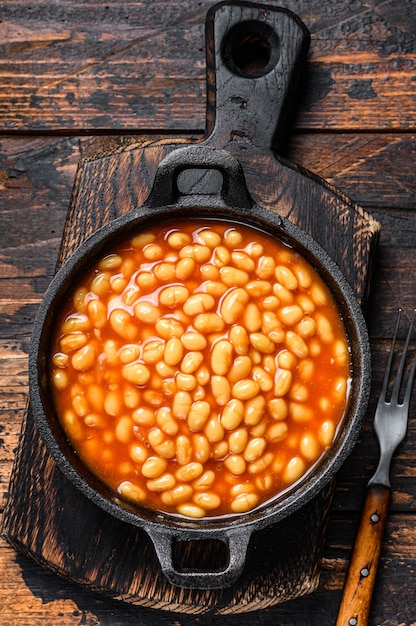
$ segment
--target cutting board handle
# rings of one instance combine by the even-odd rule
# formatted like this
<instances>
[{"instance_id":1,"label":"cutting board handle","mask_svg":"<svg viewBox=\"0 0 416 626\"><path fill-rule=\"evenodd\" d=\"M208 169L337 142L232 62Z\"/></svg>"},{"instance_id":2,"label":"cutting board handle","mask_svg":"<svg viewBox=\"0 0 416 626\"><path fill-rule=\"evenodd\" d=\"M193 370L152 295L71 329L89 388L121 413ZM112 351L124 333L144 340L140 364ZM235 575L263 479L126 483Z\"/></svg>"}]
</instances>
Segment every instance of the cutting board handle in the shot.
<instances>
[{"instance_id":1,"label":"cutting board handle","mask_svg":"<svg viewBox=\"0 0 416 626\"><path fill-rule=\"evenodd\" d=\"M245 141L262 149L277 148L283 133L284 120L299 79L301 69L309 48L310 36L306 27L296 15L287 9L248 2L219 2L208 11L206 22L207 75L207 131L209 143L224 146L231 141Z\"/></svg>"}]
</instances>

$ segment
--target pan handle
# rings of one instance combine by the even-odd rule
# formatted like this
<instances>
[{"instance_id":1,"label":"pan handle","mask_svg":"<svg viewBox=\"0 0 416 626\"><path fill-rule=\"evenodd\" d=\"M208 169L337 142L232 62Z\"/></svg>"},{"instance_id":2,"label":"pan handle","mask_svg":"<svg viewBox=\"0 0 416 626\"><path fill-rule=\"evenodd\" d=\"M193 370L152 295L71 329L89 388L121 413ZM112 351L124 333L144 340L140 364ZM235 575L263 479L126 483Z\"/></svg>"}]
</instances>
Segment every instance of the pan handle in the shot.
<instances>
[{"instance_id":1,"label":"pan handle","mask_svg":"<svg viewBox=\"0 0 416 626\"><path fill-rule=\"evenodd\" d=\"M158 528L153 527L146 529L153 543L162 571L171 584L190 589L215 589L222 588L232 585L238 578L244 569L248 545L252 532L251 528L225 529L218 531L195 531L191 534L164 527ZM187 569L179 570L175 567L173 553L175 541L184 541L185 534L189 540L199 540L216 539L223 542L228 552L228 561L225 569L209 571Z\"/></svg>"},{"instance_id":2,"label":"pan handle","mask_svg":"<svg viewBox=\"0 0 416 626\"><path fill-rule=\"evenodd\" d=\"M210 204L218 205L218 200L224 207L240 208L246 211L251 209L254 203L248 191L242 168L238 160L225 150L199 145L193 145L176 149L167 155L160 163L156 171L153 185L145 205L152 209L171 205L188 206L198 206ZM209 196L209 201L206 194L193 193L182 195L178 186L178 175L185 170L216 170L221 173L222 179L219 194L216 198Z\"/></svg>"}]
</instances>

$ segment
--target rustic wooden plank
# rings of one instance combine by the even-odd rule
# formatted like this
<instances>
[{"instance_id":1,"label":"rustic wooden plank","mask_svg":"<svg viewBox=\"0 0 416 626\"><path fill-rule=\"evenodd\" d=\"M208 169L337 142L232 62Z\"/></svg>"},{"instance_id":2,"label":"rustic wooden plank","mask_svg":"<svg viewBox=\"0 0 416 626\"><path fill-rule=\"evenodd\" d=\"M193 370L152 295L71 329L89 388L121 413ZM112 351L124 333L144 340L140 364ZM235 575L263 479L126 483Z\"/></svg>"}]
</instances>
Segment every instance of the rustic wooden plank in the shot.
<instances>
[{"instance_id":1,"label":"rustic wooden plank","mask_svg":"<svg viewBox=\"0 0 416 626\"><path fill-rule=\"evenodd\" d=\"M35 7L27 0L19 2L14 0L2 5L0 36L3 54L0 75L0 129L4 131L79 130L103 129L125 131L152 129L203 131L205 126L205 85L204 24L206 11L214 3L210 0L191 3L186 1L148 0L126 4L120 0L106 5L95 0L85 4L74 2L38 2ZM289 7L302 18L312 35L312 44L306 76L297 110L296 124L299 129L362 130L414 130L416 115L413 82L415 57L414 38L416 11L413 0L392 0L388 2L369 4L363 0L352 3L335 0L312 5L306 0L294 0Z\"/></svg>"},{"instance_id":2,"label":"rustic wooden plank","mask_svg":"<svg viewBox=\"0 0 416 626\"><path fill-rule=\"evenodd\" d=\"M307 134L298 132L291 135L283 153L288 158L329 181L356 202L367 209L416 209L416 183L414 173L414 153L416 149L416 135L395 133L348 133L332 134L316 132Z\"/></svg>"},{"instance_id":3,"label":"rustic wooden plank","mask_svg":"<svg viewBox=\"0 0 416 626\"><path fill-rule=\"evenodd\" d=\"M318 589L315 593L272 608L238 616L238 623L235 616L189 616L154 610L109 599L85 590L42 568L31 559L18 554L0 539L0 562L5 565L0 570L0 591L2 599L1 619L4 626L14 626L17 614L21 623L37 626L57 624L64 626L74 626L80 624L109 624L119 626L156 623L162 626L190 626L197 623L201 626L262 626L280 623L313 626L334 623L352 543L355 535L357 521L355 517L348 519L331 516L325 548L325 557ZM379 583L374 597L370 619L370 625L384 624L388 626L409 625L414 621L415 611L416 583L413 573L416 551L414 517L392 515L388 520L380 567L377 579ZM403 590L398 597L397 584ZM400 603L391 600L400 598Z\"/></svg>"}]
</instances>

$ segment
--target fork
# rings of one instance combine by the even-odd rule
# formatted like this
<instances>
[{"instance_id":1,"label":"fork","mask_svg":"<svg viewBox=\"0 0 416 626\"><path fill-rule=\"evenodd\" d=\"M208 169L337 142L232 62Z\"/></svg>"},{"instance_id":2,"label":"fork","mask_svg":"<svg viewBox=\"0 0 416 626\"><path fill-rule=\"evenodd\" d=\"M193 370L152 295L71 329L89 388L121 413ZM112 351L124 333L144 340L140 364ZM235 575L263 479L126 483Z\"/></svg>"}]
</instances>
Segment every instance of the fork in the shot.
<instances>
[{"instance_id":1,"label":"fork","mask_svg":"<svg viewBox=\"0 0 416 626\"><path fill-rule=\"evenodd\" d=\"M402 312L399 309L393 338L380 395L376 409L374 421L374 429L380 446L380 456L377 468L367 486L365 500L353 551L345 583L336 626L364 626L368 623L369 613L390 499L391 489L389 473L392 456L406 434L412 388L416 367L416 357L412 363L402 403L399 398L407 353L415 320L416 308L414 311L392 391L388 400L388 389L395 345Z\"/></svg>"}]
</instances>

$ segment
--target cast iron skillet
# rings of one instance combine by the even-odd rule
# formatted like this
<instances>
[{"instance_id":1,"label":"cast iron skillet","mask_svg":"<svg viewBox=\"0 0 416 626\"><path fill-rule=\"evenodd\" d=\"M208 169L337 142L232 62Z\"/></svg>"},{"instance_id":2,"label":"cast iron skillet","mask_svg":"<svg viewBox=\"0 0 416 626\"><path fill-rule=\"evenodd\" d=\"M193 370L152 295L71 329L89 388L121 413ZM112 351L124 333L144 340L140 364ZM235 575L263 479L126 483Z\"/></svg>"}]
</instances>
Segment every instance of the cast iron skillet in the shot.
<instances>
[{"instance_id":1,"label":"cast iron skillet","mask_svg":"<svg viewBox=\"0 0 416 626\"><path fill-rule=\"evenodd\" d=\"M29 358L30 399L39 430L51 454L64 474L92 501L107 512L126 522L143 528L152 540L163 572L172 584L190 588L217 588L229 585L237 579L244 567L248 543L253 532L289 516L316 495L337 471L353 447L368 400L370 384L370 354L365 322L352 290L340 271L324 250L308 235L292 223L277 214L254 203L247 190L242 169L238 161L226 151L204 146L191 146L174 150L159 164L152 189L144 204L101 228L82 244L56 274L43 299L34 325ZM307 259L322 277L330 289L341 313L350 342L352 357L352 386L348 409L335 442L319 464L296 484L270 501L245 514L194 521L132 505L121 500L83 465L65 436L53 406L48 367L54 323L74 286L95 260L101 257L120 241L156 224L172 221L191 220L195 218L210 220L215 219L255 227L289 244ZM227 566L219 571L177 570L173 557L174 541L217 539L225 544L229 556ZM200 174L201 168L222 179L215 193L210 195L184 194L178 189L178 179L185 170L188 176Z\"/></svg>"}]
</instances>

